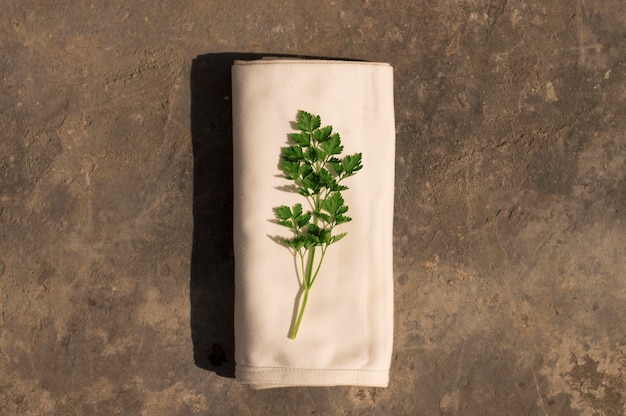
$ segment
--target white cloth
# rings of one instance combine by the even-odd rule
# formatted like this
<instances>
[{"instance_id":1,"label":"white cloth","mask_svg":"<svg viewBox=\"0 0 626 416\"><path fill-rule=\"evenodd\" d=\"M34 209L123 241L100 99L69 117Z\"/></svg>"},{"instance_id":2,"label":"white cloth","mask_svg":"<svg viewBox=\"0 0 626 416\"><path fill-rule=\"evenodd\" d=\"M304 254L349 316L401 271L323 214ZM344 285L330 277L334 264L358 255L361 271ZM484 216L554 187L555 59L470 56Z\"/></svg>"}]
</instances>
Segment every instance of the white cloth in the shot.
<instances>
[{"instance_id":1,"label":"white cloth","mask_svg":"<svg viewBox=\"0 0 626 416\"><path fill-rule=\"evenodd\" d=\"M393 69L389 64L322 60L273 59L252 61L236 61L232 68L234 178L235 321L235 347L236 379L255 388L346 385L387 387L393 340L393 267L392 244L394 185L395 135L393 95ZM343 155L363 152L363 170L341 182L351 189L342 192L353 221L335 227L334 234L348 232L345 238L329 247L320 272L309 293L308 301L296 340L288 339L300 287L293 256L288 249L272 240L273 236L289 237L289 230L274 223L274 207L302 202L306 209L304 197L280 188L293 184L283 177L279 165L281 147L287 146L288 134L296 131L293 126L299 109L321 116L322 126L331 125L341 136Z\"/></svg>"}]
</instances>

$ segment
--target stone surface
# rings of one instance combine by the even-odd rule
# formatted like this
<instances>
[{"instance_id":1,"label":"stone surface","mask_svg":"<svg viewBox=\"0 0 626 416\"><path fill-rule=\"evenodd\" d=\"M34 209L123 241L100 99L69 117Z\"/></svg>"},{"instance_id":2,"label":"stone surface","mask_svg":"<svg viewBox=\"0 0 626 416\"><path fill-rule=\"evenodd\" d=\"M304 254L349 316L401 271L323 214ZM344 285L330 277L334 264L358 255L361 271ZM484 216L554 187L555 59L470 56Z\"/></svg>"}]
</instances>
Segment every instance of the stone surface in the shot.
<instances>
[{"instance_id":1,"label":"stone surface","mask_svg":"<svg viewBox=\"0 0 626 416\"><path fill-rule=\"evenodd\" d=\"M367 1L205 1L49 2L0 0L0 277L0 415L315 414L342 415L622 415L626 413L626 31L626 4L622 0L533 2L526 0ZM269 53L389 61L395 68L397 139L395 238L395 343L390 386L386 389L346 387L253 391L232 379L232 190L228 66L235 57Z\"/></svg>"}]
</instances>

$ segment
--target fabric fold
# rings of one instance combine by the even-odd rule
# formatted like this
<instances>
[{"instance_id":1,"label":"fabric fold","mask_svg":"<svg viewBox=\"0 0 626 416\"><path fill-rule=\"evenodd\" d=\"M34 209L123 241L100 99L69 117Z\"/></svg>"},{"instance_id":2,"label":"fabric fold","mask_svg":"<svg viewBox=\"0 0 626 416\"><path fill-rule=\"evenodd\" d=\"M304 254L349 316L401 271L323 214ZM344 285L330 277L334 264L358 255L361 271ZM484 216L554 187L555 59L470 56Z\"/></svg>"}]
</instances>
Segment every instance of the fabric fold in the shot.
<instances>
[{"instance_id":1,"label":"fabric fold","mask_svg":"<svg viewBox=\"0 0 626 416\"><path fill-rule=\"evenodd\" d=\"M392 251L395 139L392 66L384 63L320 60L272 59L235 62L232 68L234 187L235 317L235 345L236 379L255 388L348 385L387 387L393 340L393 255ZM304 202L302 196L287 187L292 183L283 177L279 164L281 148L289 145L288 134L296 132L293 124L300 109L321 116L322 126L331 125L340 135L345 154L363 153L363 169L344 183L350 188L342 193L353 221L337 226L337 232L348 232L345 238L329 247L317 279L310 291L306 310L296 339L289 339L288 335L301 294L295 259L288 249L276 241L277 236L288 236L287 230L274 222L274 207Z\"/></svg>"}]
</instances>

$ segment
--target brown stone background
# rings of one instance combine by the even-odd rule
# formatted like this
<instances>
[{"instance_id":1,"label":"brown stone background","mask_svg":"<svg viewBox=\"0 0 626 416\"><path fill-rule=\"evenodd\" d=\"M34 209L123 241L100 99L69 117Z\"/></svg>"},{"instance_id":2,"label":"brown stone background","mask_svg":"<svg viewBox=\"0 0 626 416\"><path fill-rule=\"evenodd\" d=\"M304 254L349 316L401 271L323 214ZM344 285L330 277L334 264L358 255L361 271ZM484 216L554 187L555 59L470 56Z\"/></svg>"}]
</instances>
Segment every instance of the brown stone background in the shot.
<instances>
[{"instance_id":1,"label":"brown stone background","mask_svg":"<svg viewBox=\"0 0 626 416\"><path fill-rule=\"evenodd\" d=\"M240 1L189 0L69 1L0 0L0 415L544 415L622 416L626 413L626 5L623 0L556 0ZM233 380L230 108L228 68L233 59L271 53L387 61L394 65L397 133L395 238L395 344L389 389L349 387L303 388L254 391Z\"/></svg>"}]
</instances>

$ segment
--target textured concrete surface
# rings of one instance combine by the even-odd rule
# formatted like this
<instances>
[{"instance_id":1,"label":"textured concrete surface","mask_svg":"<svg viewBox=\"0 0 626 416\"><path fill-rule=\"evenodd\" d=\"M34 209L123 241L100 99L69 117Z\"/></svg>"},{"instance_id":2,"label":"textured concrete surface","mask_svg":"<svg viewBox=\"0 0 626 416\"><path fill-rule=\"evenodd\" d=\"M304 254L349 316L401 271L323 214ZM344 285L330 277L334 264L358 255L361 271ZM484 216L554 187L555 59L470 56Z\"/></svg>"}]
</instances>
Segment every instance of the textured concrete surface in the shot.
<instances>
[{"instance_id":1,"label":"textured concrete surface","mask_svg":"<svg viewBox=\"0 0 626 416\"><path fill-rule=\"evenodd\" d=\"M0 1L0 415L263 415L535 415L616 416L626 414L626 6L623 0L366 1L121 1ZM396 321L391 384L388 389L345 387L253 391L232 379L232 241L228 65L235 54L274 53L361 59L392 62L396 73L397 160L395 236Z\"/></svg>"}]
</instances>

